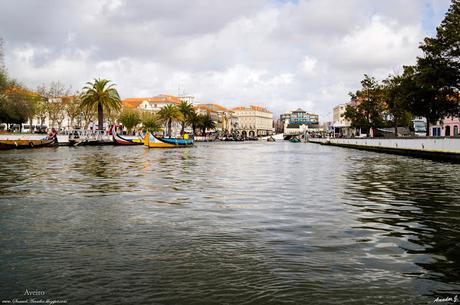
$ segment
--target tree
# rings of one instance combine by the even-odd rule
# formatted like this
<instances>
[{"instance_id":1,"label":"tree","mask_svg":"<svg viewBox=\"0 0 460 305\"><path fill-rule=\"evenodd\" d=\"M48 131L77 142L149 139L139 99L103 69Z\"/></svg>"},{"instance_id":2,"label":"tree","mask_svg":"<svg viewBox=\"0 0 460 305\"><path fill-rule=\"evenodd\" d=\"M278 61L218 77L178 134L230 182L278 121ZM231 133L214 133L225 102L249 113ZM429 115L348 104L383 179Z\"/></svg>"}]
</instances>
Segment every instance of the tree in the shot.
<instances>
[{"instance_id":1,"label":"tree","mask_svg":"<svg viewBox=\"0 0 460 305\"><path fill-rule=\"evenodd\" d=\"M187 124L189 124L192 128L194 135L195 133L200 121L200 116L194 111L196 110L192 110L189 114L188 118L187 119Z\"/></svg>"},{"instance_id":2,"label":"tree","mask_svg":"<svg viewBox=\"0 0 460 305\"><path fill-rule=\"evenodd\" d=\"M410 125L412 117L412 114L409 110L408 106L404 97L405 95L405 90L403 87L403 77L400 75L391 75L383 81L383 93L387 111L391 115L392 119L392 124L395 129L395 136L398 137L398 126L406 127Z\"/></svg>"},{"instance_id":3,"label":"tree","mask_svg":"<svg viewBox=\"0 0 460 305\"><path fill-rule=\"evenodd\" d=\"M430 124L434 124L444 117L458 112L458 102L451 98L454 93L451 88L445 86L445 74L442 67L437 63L429 58L419 58L416 66L410 66L404 67L403 81L404 95L404 99L413 115L426 117L427 123L427 137L429 134Z\"/></svg>"},{"instance_id":4,"label":"tree","mask_svg":"<svg viewBox=\"0 0 460 305\"><path fill-rule=\"evenodd\" d=\"M383 92L381 86L374 77L370 77L365 74L363 80L361 81L362 89L357 91L356 94L350 93L352 100L356 103L353 105L348 105L344 114L344 117L351 121L351 127L369 129L370 136L373 136L375 129L384 125L383 114L384 114L385 106L383 98Z\"/></svg>"},{"instance_id":5,"label":"tree","mask_svg":"<svg viewBox=\"0 0 460 305\"><path fill-rule=\"evenodd\" d=\"M190 116L194 111L193 105L192 104L185 101L182 101L178 106L179 111L182 113L183 117L183 118L181 121L181 135L185 134L184 133L185 128L188 122Z\"/></svg>"},{"instance_id":6,"label":"tree","mask_svg":"<svg viewBox=\"0 0 460 305\"><path fill-rule=\"evenodd\" d=\"M449 73L452 73L453 86L456 87L458 93L459 88L460 78L460 0L453 0L447 13L444 19L437 28L436 37L432 38L429 37L425 38L423 43L420 47L424 52L426 56L429 56L435 58L442 58L445 62Z\"/></svg>"},{"instance_id":7,"label":"tree","mask_svg":"<svg viewBox=\"0 0 460 305\"><path fill-rule=\"evenodd\" d=\"M37 88L38 95L41 97L41 102L37 106L38 111L40 116L46 113L50 121L50 127L53 127L57 123L60 129L63 120L64 120L66 111L65 110L65 105L62 99L68 96L70 92L70 88L66 88L63 84L59 82L53 82L48 85L43 84Z\"/></svg>"},{"instance_id":8,"label":"tree","mask_svg":"<svg viewBox=\"0 0 460 305\"><path fill-rule=\"evenodd\" d=\"M146 131L153 134L154 133L162 130L160 121L159 117L155 114L150 112L143 112L141 116L141 122Z\"/></svg>"},{"instance_id":9,"label":"tree","mask_svg":"<svg viewBox=\"0 0 460 305\"><path fill-rule=\"evenodd\" d=\"M168 137L171 137L172 131L172 122L177 121L182 121L183 119L183 114L182 114L177 106L171 104L165 106L161 108L158 114L161 120L167 124Z\"/></svg>"},{"instance_id":10,"label":"tree","mask_svg":"<svg viewBox=\"0 0 460 305\"><path fill-rule=\"evenodd\" d=\"M207 114L200 114L199 117L199 128L201 128L203 137L205 134L206 136L206 130L209 129L214 129L216 126L215 122L213 121L209 112L205 113Z\"/></svg>"},{"instance_id":11,"label":"tree","mask_svg":"<svg viewBox=\"0 0 460 305\"><path fill-rule=\"evenodd\" d=\"M81 96L81 105L83 108L90 107L97 107L98 119L98 129L103 130L104 109L109 112L113 110L115 111L119 111L122 105L121 100L118 93L116 89L114 88L115 84L109 84L111 80L101 79L95 79L93 83L89 82L87 84L83 89Z\"/></svg>"},{"instance_id":12,"label":"tree","mask_svg":"<svg viewBox=\"0 0 460 305\"><path fill-rule=\"evenodd\" d=\"M82 117L82 118L84 122L83 128L86 130L88 129L90 122L94 121L97 111L97 106L95 105L83 105L82 107L80 100L80 109Z\"/></svg>"},{"instance_id":13,"label":"tree","mask_svg":"<svg viewBox=\"0 0 460 305\"><path fill-rule=\"evenodd\" d=\"M137 126L141 121L140 115L138 111L132 109L126 108L124 108L120 114L119 119L119 120L128 130L128 134L130 134L133 128Z\"/></svg>"},{"instance_id":14,"label":"tree","mask_svg":"<svg viewBox=\"0 0 460 305\"><path fill-rule=\"evenodd\" d=\"M50 99L47 104L47 111L50 122L50 127L54 127L57 122L58 128L59 130L65 117L66 112L65 108L65 104L62 98L53 98L55 99Z\"/></svg>"},{"instance_id":15,"label":"tree","mask_svg":"<svg viewBox=\"0 0 460 305\"><path fill-rule=\"evenodd\" d=\"M70 121L69 124L73 129L75 119L79 117L81 112L80 105L78 99L74 96L70 96L72 97L67 97L63 98L64 105L65 107L65 111Z\"/></svg>"},{"instance_id":16,"label":"tree","mask_svg":"<svg viewBox=\"0 0 460 305\"><path fill-rule=\"evenodd\" d=\"M0 85L0 120L8 124L22 124L32 120L35 114L35 100L37 99L37 95L25 88L15 80L10 80L4 70L2 73L4 75Z\"/></svg>"},{"instance_id":17,"label":"tree","mask_svg":"<svg viewBox=\"0 0 460 305\"><path fill-rule=\"evenodd\" d=\"M454 116L458 115L460 110L459 101L460 75L460 0L453 0L451 5L444 19L441 24L437 29L436 37L432 38L426 37L420 47L423 52L423 56L417 58L417 65L404 68L404 85L406 89L406 101L414 115L423 116L427 119L427 135L428 137L430 129L430 124L435 124L440 120L447 116Z\"/></svg>"}]
</instances>

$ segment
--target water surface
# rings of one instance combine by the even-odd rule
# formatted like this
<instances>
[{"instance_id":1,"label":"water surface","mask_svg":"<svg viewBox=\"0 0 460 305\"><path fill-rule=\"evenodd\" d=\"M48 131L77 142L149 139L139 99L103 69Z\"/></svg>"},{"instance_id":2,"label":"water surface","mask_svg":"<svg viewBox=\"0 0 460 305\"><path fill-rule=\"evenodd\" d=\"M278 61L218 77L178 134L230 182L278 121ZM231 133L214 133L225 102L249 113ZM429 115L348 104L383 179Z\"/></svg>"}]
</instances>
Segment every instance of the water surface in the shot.
<instances>
[{"instance_id":1,"label":"water surface","mask_svg":"<svg viewBox=\"0 0 460 305\"><path fill-rule=\"evenodd\" d=\"M44 291L48 299L67 300L69 304L429 304L439 297L455 297L460 291L460 165L312 144L243 142L239 143L202 143L191 149L160 150L137 147L66 147L0 152L0 300L22 299L26 289Z\"/></svg>"}]
</instances>

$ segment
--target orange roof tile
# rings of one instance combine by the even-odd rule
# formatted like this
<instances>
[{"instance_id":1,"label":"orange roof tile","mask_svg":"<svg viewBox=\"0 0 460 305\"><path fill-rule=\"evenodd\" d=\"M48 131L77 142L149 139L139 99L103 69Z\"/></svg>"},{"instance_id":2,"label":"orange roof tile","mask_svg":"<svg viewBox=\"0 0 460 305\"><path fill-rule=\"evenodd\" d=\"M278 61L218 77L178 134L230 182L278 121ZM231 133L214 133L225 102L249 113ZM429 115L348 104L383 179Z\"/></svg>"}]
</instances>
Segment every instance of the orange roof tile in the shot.
<instances>
[{"instance_id":1,"label":"orange roof tile","mask_svg":"<svg viewBox=\"0 0 460 305\"><path fill-rule=\"evenodd\" d=\"M263 107L254 105L249 105L251 106L241 106L233 108L231 109L236 111L241 110L252 110L264 112L271 113L273 112Z\"/></svg>"},{"instance_id":2,"label":"orange roof tile","mask_svg":"<svg viewBox=\"0 0 460 305\"><path fill-rule=\"evenodd\" d=\"M214 110L215 111L227 111L229 110L225 107L218 104L212 103L209 103L205 104L201 104L201 105L209 107L209 108Z\"/></svg>"},{"instance_id":3,"label":"orange roof tile","mask_svg":"<svg viewBox=\"0 0 460 305\"><path fill-rule=\"evenodd\" d=\"M197 105L194 105L194 108L198 110L204 110L208 112L216 112L212 110L212 109L205 105L201 104Z\"/></svg>"},{"instance_id":4,"label":"orange roof tile","mask_svg":"<svg viewBox=\"0 0 460 305\"><path fill-rule=\"evenodd\" d=\"M123 100L122 101L123 106L125 106L131 108L135 108L139 106L143 101L151 102L164 103L171 103L178 104L181 102L180 99L175 96L169 95L164 95L163 94L153 97L133 98L127 98Z\"/></svg>"}]
</instances>

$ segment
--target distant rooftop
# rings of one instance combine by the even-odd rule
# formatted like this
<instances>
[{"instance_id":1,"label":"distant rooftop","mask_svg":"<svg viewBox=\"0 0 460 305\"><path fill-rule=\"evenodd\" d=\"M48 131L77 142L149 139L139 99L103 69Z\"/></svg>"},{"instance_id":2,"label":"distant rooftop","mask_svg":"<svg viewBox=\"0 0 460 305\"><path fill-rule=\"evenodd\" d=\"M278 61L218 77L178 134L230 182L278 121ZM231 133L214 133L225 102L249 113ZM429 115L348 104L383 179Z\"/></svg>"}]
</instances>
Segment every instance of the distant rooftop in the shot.
<instances>
[{"instance_id":1,"label":"distant rooftop","mask_svg":"<svg viewBox=\"0 0 460 305\"><path fill-rule=\"evenodd\" d=\"M152 97L132 98L127 98L123 100L122 99L123 106L125 106L129 108L134 108L138 107L141 103L145 101L149 102L166 103L170 103L179 104L181 101L178 97L170 95L166 95L162 94L157 96Z\"/></svg>"},{"instance_id":2,"label":"distant rooftop","mask_svg":"<svg viewBox=\"0 0 460 305\"><path fill-rule=\"evenodd\" d=\"M233 108L231 109L235 111L242 110L252 110L264 112L271 113L273 112L263 107L254 105L249 105L251 106L241 106Z\"/></svg>"}]
</instances>

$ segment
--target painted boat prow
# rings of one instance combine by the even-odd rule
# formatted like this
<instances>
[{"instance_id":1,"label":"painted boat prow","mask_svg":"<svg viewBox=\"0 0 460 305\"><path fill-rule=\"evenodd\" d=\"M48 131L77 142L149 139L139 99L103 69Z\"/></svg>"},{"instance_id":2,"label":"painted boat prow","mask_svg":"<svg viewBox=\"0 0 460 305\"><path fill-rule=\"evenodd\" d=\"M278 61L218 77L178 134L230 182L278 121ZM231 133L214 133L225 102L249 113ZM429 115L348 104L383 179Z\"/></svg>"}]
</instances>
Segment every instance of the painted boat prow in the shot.
<instances>
[{"instance_id":1,"label":"painted boat prow","mask_svg":"<svg viewBox=\"0 0 460 305\"><path fill-rule=\"evenodd\" d=\"M150 148L170 148L189 147L193 145L193 139L187 139L165 138L161 138L157 137L152 134L149 133L145 135L144 141L144 145L148 146Z\"/></svg>"}]
</instances>

